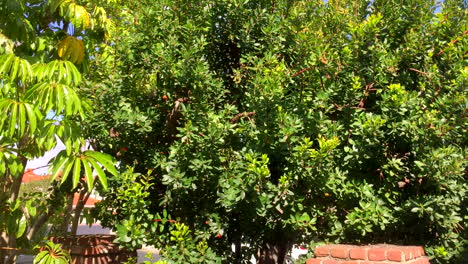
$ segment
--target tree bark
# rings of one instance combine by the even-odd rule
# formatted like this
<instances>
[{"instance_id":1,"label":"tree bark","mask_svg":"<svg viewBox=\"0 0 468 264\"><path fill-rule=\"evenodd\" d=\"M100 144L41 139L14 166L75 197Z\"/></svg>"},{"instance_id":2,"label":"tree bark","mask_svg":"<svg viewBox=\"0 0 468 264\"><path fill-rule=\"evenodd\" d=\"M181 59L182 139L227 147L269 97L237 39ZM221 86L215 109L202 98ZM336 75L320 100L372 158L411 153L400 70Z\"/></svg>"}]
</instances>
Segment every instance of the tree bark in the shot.
<instances>
[{"instance_id":1,"label":"tree bark","mask_svg":"<svg viewBox=\"0 0 468 264\"><path fill-rule=\"evenodd\" d=\"M257 263L260 264L283 264L285 261L288 253L292 247L294 238L291 234L281 230L280 230L273 233L271 237L264 242L260 251Z\"/></svg>"},{"instance_id":2,"label":"tree bark","mask_svg":"<svg viewBox=\"0 0 468 264\"><path fill-rule=\"evenodd\" d=\"M7 254L8 256L6 262L6 264L15 264L17 259L17 255L15 250L11 250L10 252L12 253Z\"/></svg>"},{"instance_id":3,"label":"tree bark","mask_svg":"<svg viewBox=\"0 0 468 264\"><path fill-rule=\"evenodd\" d=\"M23 155L18 155L21 161L23 168L17 175L8 174L8 181L7 188L10 184L10 189L8 190L9 194L9 202L14 203L19 197L19 192L22 184L22 180L27 162L27 160ZM6 248L7 248L5 256L6 256L6 260L2 257L1 261L7 264L12 264L16 263L17 255L16 249L17 245L16 233L9 234L7 235L5 231L1 233L2 238L2 242L4 243Z\"/></svg>"},{"instance_id":4,"label":"tree bark","mask_svg":"<svg viewBox=\"0 0 468 264\"><path fill-rule=\"evenodd\" d=\"M64 221L61 227L61 230L64 234L68 233L68 228L70 225L71 219L71 215L73 208L74 193L70 193L72 194L68 194L68 198L66 211L64 217Z\"/></svg>"},{"instance_id":5,"label":"tree bark","mask_svg":"<svg viewBox=\"0 0 468 264\"><path fill-rule=\"evenodd\" d=\"M80 218L81 213L84 208L85 205L90 196L91 192L87 192L86 188L85 190L84 188L80 193L78 201L74 211L74 214L72 222L71 233L72 236L76 236Z\"/></svg>"},{"instance_id":6,"label":"tree bark","mask_svg":"<svg viewBox=\"0 0 468 264\"><path fill-rule=\"evenodd\" d=\"M37 219L29 230L27 234L28 241L29 240L31 240L37 232L48 220L53 214L55 211L53 208L49 208L48 212L45 212L39 217Z\"/></svg>"}]
</instances>

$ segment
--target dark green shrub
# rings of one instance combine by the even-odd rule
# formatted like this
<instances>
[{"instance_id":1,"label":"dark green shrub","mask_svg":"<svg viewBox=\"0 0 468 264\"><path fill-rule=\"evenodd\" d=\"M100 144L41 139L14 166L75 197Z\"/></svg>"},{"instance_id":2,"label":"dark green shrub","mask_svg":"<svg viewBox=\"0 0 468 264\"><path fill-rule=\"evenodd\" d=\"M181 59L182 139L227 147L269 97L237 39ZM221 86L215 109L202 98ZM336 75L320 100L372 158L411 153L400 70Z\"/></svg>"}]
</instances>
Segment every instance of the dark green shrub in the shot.
<instances>
[{"instance_id":1,"label":"dark green shrub","mask_svg":"<svg viewBox=\"0 0 468 264\"><path fill-rule=\"evenodd\" d=\"M435 263L454 263L466 247L466 153L467 21L466 3L462 1L384 0L367 1L335 0L326 2L316 1L150 1L127 6L133 13L122 19L122 34L114 38L115 44L103 57L94 77L104 88L93 98L99 110L89 122L90 131L101 131L96 137L95 147L116 154L123 164L134 165L140 173L152 168L150 193L145 199L145 208L153 215L166 211L207 241L208 245L229 262L246 260L259 249L262 264L277 258L278 263L291 245L302 240L353 243L388 243L424 245ZM131 219L144 219L145 210L107 217L110 225ZM127 207L114 201L115 193L110 192L104 206L120 210ZM160 247L168 242L144 238ZM231 244L237 245L238 250L231 254Z\"/></svg>"}]
</instances>

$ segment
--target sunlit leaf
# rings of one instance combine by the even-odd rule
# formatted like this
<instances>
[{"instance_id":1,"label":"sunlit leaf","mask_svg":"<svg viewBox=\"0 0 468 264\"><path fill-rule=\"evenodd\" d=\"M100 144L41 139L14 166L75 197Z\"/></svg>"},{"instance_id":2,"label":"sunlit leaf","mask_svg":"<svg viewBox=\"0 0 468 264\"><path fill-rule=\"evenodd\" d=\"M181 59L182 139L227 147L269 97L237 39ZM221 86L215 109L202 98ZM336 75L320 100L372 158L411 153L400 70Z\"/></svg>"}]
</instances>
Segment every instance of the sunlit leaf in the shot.
<instances>
[{"instance_id":1,"label":"sunlit leaf","mask_svg":"<svg viewBox=\"0 0 468 264\"><path fill-rule=\"evenodd\" d=\"M87 157L91 157L101 164L102 164L105 169L115 176L119 175L118 174L118 172L115 166L115 162L112 156L107 154L95 151L85 151L84 153Z\"/></svg>"},{"instance_id":2,"label":"sunlit leaf","mask_svg":"<svg viewBox=\"0 0 468 264\"><path fill-rule=\"evenodd\" d=\"M93 172L87 160L83 160L83 166L85 170L85 176L88 189L89 190L91 190L93 187L94 183L94 179Z\"/></svg>"},{"instance_id":3,"label":"sunlit leaf","mask_svg":"<svg viewBox=\"0 0 468 264\"><path fill-rule=\"evenodd\" d=\"M92 159L89 159L90 164L91 163L97 174L98 178L102 185L105 190L107 190L108 187L107 182L107 178L104 172L97 162Z\"/></svg>"},{"instance_id":4,"label":"sunlit leaf","mask_svg":"<svg viewBox=\"0 0 468 264\"><path fill-rule=\"evenodd\" d=\"M0 75L3 75L7 77L12 81L20 80L24 83L29 82L33 76L33 72L30 63L26 60L20 58L11 53L9 54L5 54L0 56Z\"/></svg>"},{"instance_id":5,"label":"sunlit leaf","mask_svg":"<svg viewBox=\"0 0 468 264\"><path fill-rule=\"evenodd\" d=\"M73 181L73 188L75 188L78 184L81 177L81 158L77 157L76 158L74 164L72 179Z\"/></svg>"},{"instance_id":6,"label":"sunlit leaf","mask_svg":"<svg viewBox=\"0 0 468 264\"><path fill-rule=\"evenodd\" d=\"M34 64L33 68L35 76L38 82L56 82L61 83L67 85L78 85L81 81L81 75L76 67L73 63L69 61L54 60L46 64Z\"/></svg>"},{"instance_id":7,"label":"sunlit leaf","mask_svg":"<svg viewBox=\"0 0 468 264\"><path fill-rule=\"evenodd\" d=\"M77 114L83 111L81 104L81 100L73 88L68 86L64 84L53 82L43 83L39 83L35 85L27 91L26 95L26 99L33 102L38 103L46 114L52 110L58 114L62 114L67 116Z\"/></svg>"},{"instance_id":8,"label":"sunlit leaf","mask_svg":"<svg viewBox=\"0 0 468 264\"><path fill-rule=\"evenodd\" d=\"M71 62L79 64L83 61L85 53L85 49L83 41L72 36L69 35L59 42L57 48L57 52L60 58L71 61Z\"/></svg>"},{"instance_id":9,"label":"sunlit leaf","mask_svg":"<svg viewBox=\"0 0 468 264\"><path fill-rule=\"evenodd\" d=\"M70 0L63 1L52 1L51 6L51 10L56 10L58 7L60 15L64 17L67 21L72 22L74 26L83 30L90 28L91 24L91 17L84 6L82 6Z\"/></svg>"}]
</instances>

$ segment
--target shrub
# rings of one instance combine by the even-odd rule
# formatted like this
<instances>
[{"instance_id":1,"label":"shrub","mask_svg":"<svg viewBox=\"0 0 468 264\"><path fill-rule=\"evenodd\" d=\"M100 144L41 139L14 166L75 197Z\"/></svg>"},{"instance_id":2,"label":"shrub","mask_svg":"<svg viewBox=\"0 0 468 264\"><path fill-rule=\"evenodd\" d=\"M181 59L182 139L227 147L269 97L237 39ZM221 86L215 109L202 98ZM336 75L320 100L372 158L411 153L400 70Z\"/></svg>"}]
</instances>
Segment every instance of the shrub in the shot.
<instances>
[{"instance_id":1,"label":"shrub","mask_svg":"<svg viewBox=\"0 0 468 264\"><path fill-rule=\"evenodd\" d=\"M123 164L132 165L143 175L149 167L153 169L148 182L152 184L143 200L145 209L107 218L124 222L166 212L204 238L214 251L229 262L246 260L259 249L260 263L281 262L291 245L300 241L323 241L347 243L391 243L424 245L436 263L454 262L466 248L466 232L462 229L466 222L466 87L468 75L466 60L467 33L466 2L453 0L440 3L424 0L316 1L200 1L188 3L165 1L130 3L120 26L123 32L114 39L114 46L96 59L103 63L94 76L103 88L93 99L98 110L89 121L88 130L101 132L95 136L95 147L114 154ZM125 233L132 239L150 231L155 236L162 234L150 225ZM105 198L111 203L116 194L111 191ZM121 185L126 191L135 188L126 182ZM158 241L156 245L168 245L169 241ZM227 249L236 244L235 253Z\"/></svg>"}]
</instances>

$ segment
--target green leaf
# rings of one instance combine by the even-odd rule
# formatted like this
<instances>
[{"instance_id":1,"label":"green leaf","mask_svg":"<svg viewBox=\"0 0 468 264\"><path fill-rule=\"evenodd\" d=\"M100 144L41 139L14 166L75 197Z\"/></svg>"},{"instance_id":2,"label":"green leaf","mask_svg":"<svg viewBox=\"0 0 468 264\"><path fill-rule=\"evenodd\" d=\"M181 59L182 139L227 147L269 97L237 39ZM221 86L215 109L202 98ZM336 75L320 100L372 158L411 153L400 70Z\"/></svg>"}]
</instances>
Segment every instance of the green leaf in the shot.
<instances>
[{"instance_id":1,"label":"green leaf","mask_svg":"<svg viewBox=\"0 0 468 264\"><path fill-rule=\"evenodd\" d=\"M16 56L13 54L5 54L0 56L0 74L5 74L5 75L9 74L12 62L13 62Z\"/></svg>"},{"instance_id":2,"label":"green leaf","mask_svg":"<svg viewBox=\"0 0 468 264\"><path fill-rule=\"evenodd\" d=\"M15 58L15 59L12 64L12 66L10 70L10 79L14 80L17 79L17 75L20 63L20 58L16 57Z\"/></svg>"},{"instance_id":3,"label":"green leaf","mask_svg":"<svg viewBox=\"0 0 468 264\"><path fill-rule=\"evenodd\" d=\"M103 165L105 169L111 173L112 175L116 176L118 175L118 171L115 167L115 161L114 161L112 156L110 155L95 151L85 151L84 154L85 155L89 157L93 158L98 162Z\"/></svg>"},{"instance_id":4,"label":"green leaf","mask_svg":"<svg viewBox=\"0 0 468 264\"><path fill-rule=\"evenodd\" d=\"M76 67L72 62L68 61L63 61L63 64L66 70L66 73L69 79L67 84L72 85L70 84L78 85L81 81L81 75Z\"/></svg>"},{"instance_id":5,"label":"green leaf","mask_svg":"<svg viewBox=\"0 0 468 264\"><path fill-rule=\"evenodd\" d=\"M26 230L27 226L27 221L25 219L21 219L19 222L18 229L16 233L16 237L19 238L23 235Z\"/></svg>"},{"instance_id":6,"label":"green leaf","mask_svg":"<svg viewBox=\"0 0 468 264\"><path fill-rule=\"evenodd\" d=\"M37 212L37 211L36 207L32 205L32 200L28 200L27 202L26 200L26 208L28 212L31 217L35 217Z\"/></svg>"},{"instance_id":7,"label":"green leaf","mask_svg":"<svg viewBox=\"0 0 468 264\"><path fill-rule=\"evenodd\" d=\"M70 177L69 173L72 169L76 157L72 156L70 156L66 158L67 162L65 163L61 178L61 184L63 184L66 180L69 176ZM71 177L73 177L72 179L73 182L75 182L75 178L74 177L76 175L72 175ZM79 177L78 180L79 182Z\"/></svg>"},{"instance_id":8,"label":"green leaf","mask_svg":"<svg viewBox=\"0 0 468 264\"><path fill-rule=\"evenodd\" d=\"M19 122L18 124L20 136L21 136L24 134L26 127L26 113L25 109L24 104L20 104L18 105L19 111Z\"/></svg>"},{"instance_id":9,"label":"green leaf","mask_svg":"<svg viewBox=\"0 0 468 264\"><path fill-rule=\"evenodd\" d=\"M88 191L92 190L93 189L94 181L94 177L92 173L93 173L91 168L89 164L88 165L88 161L86 158L82 160L84 161L82 162L85 170L85 176L88 189Z\"/></svg>"},{"instance_id":10,"label":"green leaf","mask_svg":"<svg viewBox=\"0 0 468 264\"><path fill-rule=\"evenodd\" d=\"M418 167L421 169L426 165L422 162L420 161L415 160L417 161L414 161L414 162L417 166Z\"/></svg>"},{"instance_id":11,"label":"green leaf","mask_svg":"<svg viewBox=\"0 0 468 264\"><path fill-rule=\"evenodd\" d=\"M81 179L81 159L78 157L77 156L74 163L73 176L72 175L73 183L73 188L76 188L78 184L80 179Z\"/></svg>"},{"instance_id":12,"label":"green leaf","mask_svg":"<svg viewBox=\"0 0 468 264\"><path fill-rule=\"evenodd\" d=\"M53 13L55 12L60 5L66 1L70 1L68 0L50 0L49 2L50 8L50 12Z\"/></svg>"},{"instance_id":13,"label":"green leaf","mask_svg":"<svg viewBox=\"0 0 468 264\"><path fill-rule=\"evenodd\" d=\"M34 74L33 73L32 68L30 64L27 60L21 60L21 66L20 73L21 77L21 81L24 85L27 81L28 83L32 78Z\"/></svg>"},{"instance_id":14,"label":"green leaf","mask_svg":"<svg viewBox=\"0 0 468 264\"><path fill-rule=\"evenodd\" d=\"M94 169L97 173L98 178L102 185L105 190L109 189L108 188L107 182L107 178L104 172L100 166L92 159L89 159L89 161L92 165Z\"/></svg>"},{"instance_id":15,"label":"green leaf","mask_svg":"<svg viewBox=\"0 0 468 264\"><path fill-rule=\"evenodd\" d=\"M81 101L81 99L76 92L75 89L64 84L55 82L48 83L39 83L35 85L27 91L26 96L26 100L28 100L39 103L39 106L46 112L53 110L58 114L63 114L69 116L79 113L83 111Z\"/></svg>"},{"instance_id":16,"label":"green leaf","mask_svg":"<svg viewBox=\"0 0 468 264\"><path fill-rule=\"evenodd\" d=\"M33 264L38 264L47 263L43 260L47 260L46 259L49 253L46 251L43 251L39 252L36 256L33 261Z\"/></svg>"},{"instance_id":17,"label":"green leaf","mask_svg":"<svg viewBox=\"0 0 468 264\"><path fill-rule=\"evenodd\" d=\"M11 108L10 119L10 126L8 131L8 135L11 137L13 137L15 133L17 122L16 124L17 114L17 107L16 103L14 103Z\"/></svg>"},{"instance_id":18,"label":"green leaf","mask_svg":"<svg viewBox=\"0 0 468 264\"><path fill-rule=\"evenodd\" d=\"M37 127L37 123L36 114L34 110L33 111L33 106L27 103L24 103L24 107L26 111L29 123L30 130L31 134L34 133Z\"/></svg>"},{"instance_id":19,"label":"green leaf","mask_svg":"<svg viewBox=\"0 0 468 264\"><path fill-rule=\"evenodd\" d=\"M59 153L52 161L52 167L51 165L52 170L51 181L55 180L59 173L60 173L67 162L68 161L65 150L63 150L59 152Z\"/></svg>"}]
</instances>

